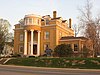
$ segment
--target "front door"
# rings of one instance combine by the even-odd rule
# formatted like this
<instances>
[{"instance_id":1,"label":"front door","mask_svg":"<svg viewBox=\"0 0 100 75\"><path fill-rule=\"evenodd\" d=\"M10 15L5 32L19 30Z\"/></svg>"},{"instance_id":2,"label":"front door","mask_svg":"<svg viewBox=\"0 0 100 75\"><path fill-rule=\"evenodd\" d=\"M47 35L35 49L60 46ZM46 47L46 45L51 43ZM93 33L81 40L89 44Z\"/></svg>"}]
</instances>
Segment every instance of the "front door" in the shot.
<instances>
[{"instance_id":1,"label":"front door","mask_svg":"<svg viewBox=\"0 0 100 75\"><path fill-rule=\"evenodd\" d=\"M33 45L33 54L37 54L37 45Z\"/></svg>"}]
</instances>

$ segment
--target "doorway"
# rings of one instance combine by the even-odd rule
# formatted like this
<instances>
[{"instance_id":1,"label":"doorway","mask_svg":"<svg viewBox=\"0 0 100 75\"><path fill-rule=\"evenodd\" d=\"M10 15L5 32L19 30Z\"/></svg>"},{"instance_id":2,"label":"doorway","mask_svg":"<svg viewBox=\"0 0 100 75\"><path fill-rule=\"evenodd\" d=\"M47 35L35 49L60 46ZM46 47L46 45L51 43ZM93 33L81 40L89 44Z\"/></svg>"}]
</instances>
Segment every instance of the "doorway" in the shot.
<instances>
[{"instance_id":1,"label":"doorway","mask_svg":"<svg viewBox=\"0 0 100 75\"><path fill-rule=\"evenodd\" d=\"M33 54L37 54L37 45L35 43L33 46Z\"/></svg>"}]
</instances>

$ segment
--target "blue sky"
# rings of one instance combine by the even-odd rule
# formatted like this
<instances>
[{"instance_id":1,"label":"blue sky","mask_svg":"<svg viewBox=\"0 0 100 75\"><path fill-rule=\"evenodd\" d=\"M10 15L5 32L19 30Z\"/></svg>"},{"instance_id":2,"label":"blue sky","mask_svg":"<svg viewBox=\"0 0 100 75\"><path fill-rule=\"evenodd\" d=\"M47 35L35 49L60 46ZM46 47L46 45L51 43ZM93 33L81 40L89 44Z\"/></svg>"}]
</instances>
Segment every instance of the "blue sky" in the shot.
<instances>
[{"instance_id":1,"label":"blue sky","mask_svg":"<svg viewBox=\"0 0 100 75\"><path fill-rule=\"evenodd\" d=\"M72 18L73 20L73 24L75 24L76 23L77 25L77 18L79 14L78 7L84 6L84 5L86 2L86 0L0 0L0 18L3 18L8 20L12 26L17 23L18 23L18 22L22 17L23 19L26 14L37 14L42 16L45 15L51 15L52 18L52 11L56 10L57 12L57 16L61 16L63 19L67 19ZM100 12L99 10L100 10L99 6L100 2L100 0L92 0L92 1L94 5L94 9L92 10L96 12L93 13L97 12Z\"/></svg>"}]
</instances>

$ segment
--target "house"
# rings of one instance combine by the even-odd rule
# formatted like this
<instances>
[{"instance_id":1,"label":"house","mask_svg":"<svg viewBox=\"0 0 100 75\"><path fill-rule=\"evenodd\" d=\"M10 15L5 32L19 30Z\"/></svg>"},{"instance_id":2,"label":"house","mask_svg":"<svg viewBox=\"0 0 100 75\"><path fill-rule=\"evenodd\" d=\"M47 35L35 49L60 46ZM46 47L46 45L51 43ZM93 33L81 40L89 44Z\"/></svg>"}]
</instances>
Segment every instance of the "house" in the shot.
<instances>
[{"instance_id":1,"label":"house","mask_svg":"<svg viewBox=\"0 0 100 75\"><path fill-rule=\"evenodd\" d=\"M81 45L84 45L83 42L86 43L84 42L88 39L83 38L85 37L80 38L78 37L74 37L74 29L73 31L72 26L72 22L71 18L68 20L63 20L63 18L61 17L57 17L57 12L55 11L53 11L53 17L52 17L49 15L42 16L38 15L32 14L25 15L25 16L20 23L15 25L14 34L14 53L17 53L22 54L26 56L39 56L44 54L45 52L46 47L48 47L53 50L54 50L55 47L60 44L70 42L68 43L72 43L72 48L74 49L74 46L79 48L80 50L83 46ZM75 47L75 50L72 51L75 51L77 50ZM73 36L73 37L69 37L72 36ZM86 40L84 41L82 40ZM74 39L71 39L72 38Z\"/></svg>"}]
</instances>

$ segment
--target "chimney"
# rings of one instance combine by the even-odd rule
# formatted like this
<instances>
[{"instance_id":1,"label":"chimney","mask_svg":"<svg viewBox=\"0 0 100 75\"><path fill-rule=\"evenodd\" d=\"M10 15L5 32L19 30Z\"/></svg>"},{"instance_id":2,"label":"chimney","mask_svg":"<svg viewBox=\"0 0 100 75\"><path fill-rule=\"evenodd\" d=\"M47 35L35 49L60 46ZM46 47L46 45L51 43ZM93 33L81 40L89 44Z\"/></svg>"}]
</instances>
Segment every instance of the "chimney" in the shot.
<instances>
[{"instance_id":1,"label":"chimney","mask_svg":"<svg viewBox=\"0 0 100 75\"><path fill-rule=\"evenodd\" d=\"M69 28L72 28L72 20L73 19L69 18Z\"/></svg>"},{"instance_id":2,"label":"chimney","mask_svg":"<svg viewBox=\"0 0 100 75\"><path fill-rule=\"evenodd\" d=\"M57 12L55 11L53 11L53 18L57 18L56 17Z\"/></svg>"}]
</instances>

